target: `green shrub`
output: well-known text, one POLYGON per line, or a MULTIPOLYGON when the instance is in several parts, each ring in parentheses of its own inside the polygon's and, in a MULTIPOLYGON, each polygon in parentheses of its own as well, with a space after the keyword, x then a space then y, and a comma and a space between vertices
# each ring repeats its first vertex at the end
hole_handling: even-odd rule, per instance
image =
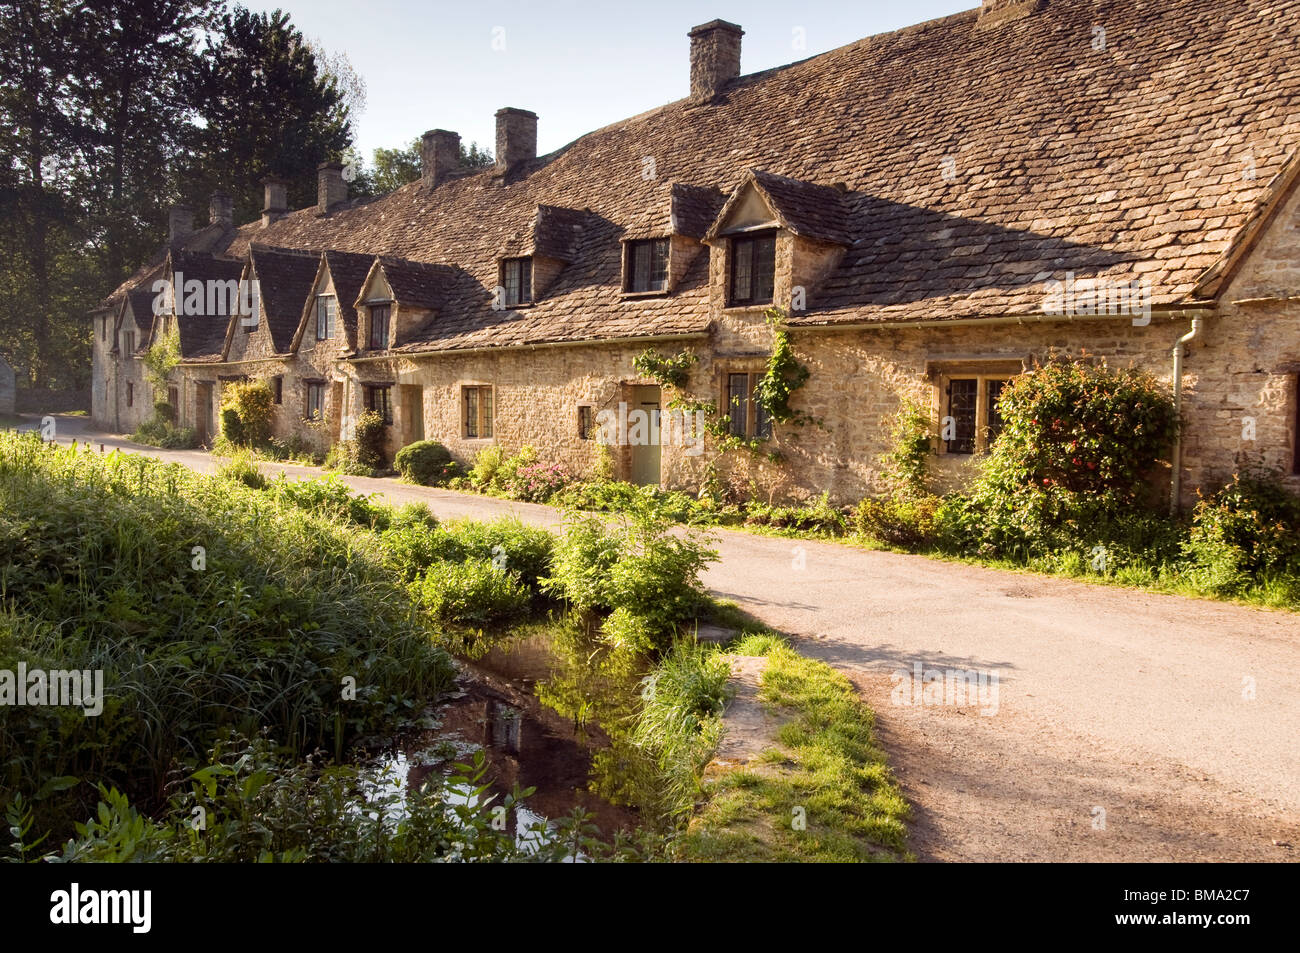
POLYGON ((269 442, 274 408, 274 396, 268 382, 259 380, 232 382, 223 388, 221 399, 221 417, 223 434, 234 444, 256 447, 262 447, 269 442))
MULTIPOLYGON (((503 479, 503 488, 510 498, 531 502, 547 502, 558 492, 573 481, 573 476, 564 464, 532 462, 509 468, 510 475, 503 479)), ((503 467, 503 473, 508 469, 503 467)))
POLYGON ((449 475, 448 466, 452 461, 450 452, 440 443, 430 440, 424 440, 408 445, 400 449, 394 457, 395 466, 402 478, 410 482, 428 486, 436 486, 446 482, 449 475))
POLYGON ((388 429, 381 414, 374 411, 365 411, 357 419, 354 429, 354 440, 356 448, 356 461, 359 466, 375 471, 382 470, 386 467, 386 449, 388 429))
POLYGON ((540 579, 548 574, 556 541, 554 535, 546 529, 526 525, 516 517, 509 517, 488 522, 464 521, 446 524, 447 533, 465 554, 493 562, 516 576, 530 588, 536 588, 540 579))
POLYGON ((256 490, 262 490, 267 484, 267 480, 258 467, 254 457, 246 451, 233 455, 217 466, 216 475, 222 479, 237 482, 256 490))
POLYGON ((1004 389, 998 406, 1004 425, 964 503, 951 507, 953 541, 965 551, 1021 558, 1076 547, 1080 540, 1097 536, 1099 528, 1154 503, 1150 480, 1177 431, 1171 398, 1155 380, 1134 370, 1115 371, 1075 362, 1054 362, 1012 380, 1004 389))
POLYGON ((1189 575, 1197 585, 1212 592, 1227 594, 1242 591, 1251 581, 1270 576, 1300 574, 1300 499, 1287 492, 1275 479, 1237 474, 1231 482, 1207 499, 1202 499, 1194 510, 1191 530, 1183 551, 1189 563, 1189 575))
POLYGON ((933 428, 929 409, 916 401, 906 400, 894 420, 891 433, 892 447, 882 458, 894 494, 909 497, 923 497, 929 494, 929 465, 933 452, 933 428))
POLYGON ((858 533, 891 545, 908 548, 928 547, 936 541, 939 535, 942 501, 939 497, 926 496, 916 498, 894 497, 878 499, 866 498, 860 501, 854 513, 854 526, 858 533))
POLYGON ((176 410, 168 401, 158 401, 154 403, 154 419, 172 426, 176 423, 176 410))
POLYGON ((530 594, 520 580, 488 559, 472 557, 462 561, 433 563, 416 586, 421 602, 435 619, 449 623, 483 625, 502 622, 522 613, 530 601, 530 594))
POLYGON ((131 438, 136 442, 165 449, 189 449, 198 446, 197 436, 193 428, 179 428, 171 426, 165 422, 152 419, 141 424, 131 438))
POLYGON ((371 495, 354 493, 337 473, 331 473, 322 478, 311 480, 293 480, 282 474, 268 485, 271 493, 284 503, 340 521, 382 530, 388 528, 391 510, 387 507, 373 502, 371 495))
POLYGON ((375 475, 375 469, 362 463, 360 459, 360 450, 358 444, 351 440, 344 440, 332 445, 326 455, 324 465, 326 469, 332 470, 343 475, 371 477, 375 475))
POLYGON ((503 451, 499 445, 494 444, 481 448, 476 455, 473 466, 470 471, 469 478, 474 485, 480 488, 487 488, 495 482, 497 474, 503 460, 503 451))

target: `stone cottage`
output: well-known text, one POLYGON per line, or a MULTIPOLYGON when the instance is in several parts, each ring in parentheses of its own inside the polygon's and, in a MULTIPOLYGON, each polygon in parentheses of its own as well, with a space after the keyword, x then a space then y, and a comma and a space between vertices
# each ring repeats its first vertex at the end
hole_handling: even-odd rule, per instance
POLYGON ((623 440, 612 450, 618 475, 639 482, 694 489, 709 471, 772 496, 800 498, 826 490, 843 502, 880 490, 891 420, 906 399, 929 405, 936 427, 935 471, 957 482, 996 434, 1002 382, 1055 354, 1147 369, 1178 393, 1184 425, 1168 482, 1183 502, 1248 464, 1269 467, 1300 489, 1300 42, 1300 0, 984 0, 980 8, 865 40, 773 70, 741 74, 741 27, 717 19, 689 31, 690 96, 587 134, 552 154, 537 156, 537 115, 514 107, 497 112, 496 166, 472 171, 458 168, 459 135, 439 128, 424 134, 422 178, 378 199, 349 199, 340 165, 322 165, 316 206, 289 211, 283 182, 267 181, 262 218, 236 226, 227 196, 215 194, 206 227, 175 209, 167 246, 96 310, 94 418, 129 431, 162 395, 143 394, 139 357, 159 334, 177 327, 183 356, 168 395, 182 422, 211 437, 223 385, 249 376, 274 382, 277 433, 325 443, 345 438, 361 410, 383 414, 392 450, 421 437, 440 440, 465 462, 484 446, 535 446, 541 457, 587 471, 599 458, 596 419, 641 412, 660 425, 658 439, 623 440), (767 310, 784 310, 795 355, 811 372, 793 404, 821 425, 773 424, 752 395, 773 347, 767 310), (779 458, 669 439, 672 405, 724 414, 729 432, 779 452, 779 458), (184 279, 200 286, 256 281, 262 293, 252 315, 203 293, 179 315, 184 279), (680 390, 640 374, 633 362, 645 350, 696 357, 680 390))

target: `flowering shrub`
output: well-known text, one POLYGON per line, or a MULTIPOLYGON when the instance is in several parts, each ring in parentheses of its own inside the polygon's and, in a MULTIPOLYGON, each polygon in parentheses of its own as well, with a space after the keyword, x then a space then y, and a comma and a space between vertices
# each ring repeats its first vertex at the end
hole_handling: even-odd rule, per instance
POLYGON ((525 464, 516 468, 506 484, 505 490, 512 498, 532 502, 545 502, 575 479, 570 470, 562 463, 550 464, 535 462, 525 464))

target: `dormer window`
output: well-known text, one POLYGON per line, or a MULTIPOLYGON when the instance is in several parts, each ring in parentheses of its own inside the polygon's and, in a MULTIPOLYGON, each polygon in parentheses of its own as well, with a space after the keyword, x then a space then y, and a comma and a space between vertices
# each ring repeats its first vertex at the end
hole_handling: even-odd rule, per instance
POLYGON ((383 304, 370 306, 370 326, 369 347, 373 350, 387 350, 389 346, 390 324, 390 304, 383 304))
POLYGON ((729 305, 738 307, 772 304, 774 291, 776 237, 774 231, 753 235, 736 236, 730 239, 730 274, 729 305))
POLYGON ((632 293, 661 292, 667 290, 669 242, 667 238, 626 242, 625 291, 632 293))
POLYGON ((532 303, 532 261, 531 257, 504 259, 501 264, 501 286, 503 290, 503 305, 508 308, 532 303))
POLYGON ((332 295, 322 295, 317 297, 316 324, 316 340, 321 341, 328 339, 333 336, 336 321, 337 305, 337 299, 332 295))

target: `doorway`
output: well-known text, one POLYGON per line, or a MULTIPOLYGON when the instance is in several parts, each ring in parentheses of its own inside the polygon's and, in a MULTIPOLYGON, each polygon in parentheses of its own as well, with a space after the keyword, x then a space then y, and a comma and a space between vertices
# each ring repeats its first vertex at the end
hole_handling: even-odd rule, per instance
POLYGON ((203 446, 208 446, 210 442, 212 417, 213 413, 213 383, 202 381, 196 384, 195 430, 198 443, 203 446))
POLYGON ((418 385, 399 385, 399 406, 402 417, 402 442, 403 446, 424 440, 423 397, 423 388, 418 385))
POLYGON ((659 485, 661 478, 661 440, 660 431, 661 395, 659 386, 635 386, 630 389, 628 404, 628 440, 630 444, 631 464, 631 482, 638 485, 659 485), (639 418, 638 411, 645 416, 639 418))

